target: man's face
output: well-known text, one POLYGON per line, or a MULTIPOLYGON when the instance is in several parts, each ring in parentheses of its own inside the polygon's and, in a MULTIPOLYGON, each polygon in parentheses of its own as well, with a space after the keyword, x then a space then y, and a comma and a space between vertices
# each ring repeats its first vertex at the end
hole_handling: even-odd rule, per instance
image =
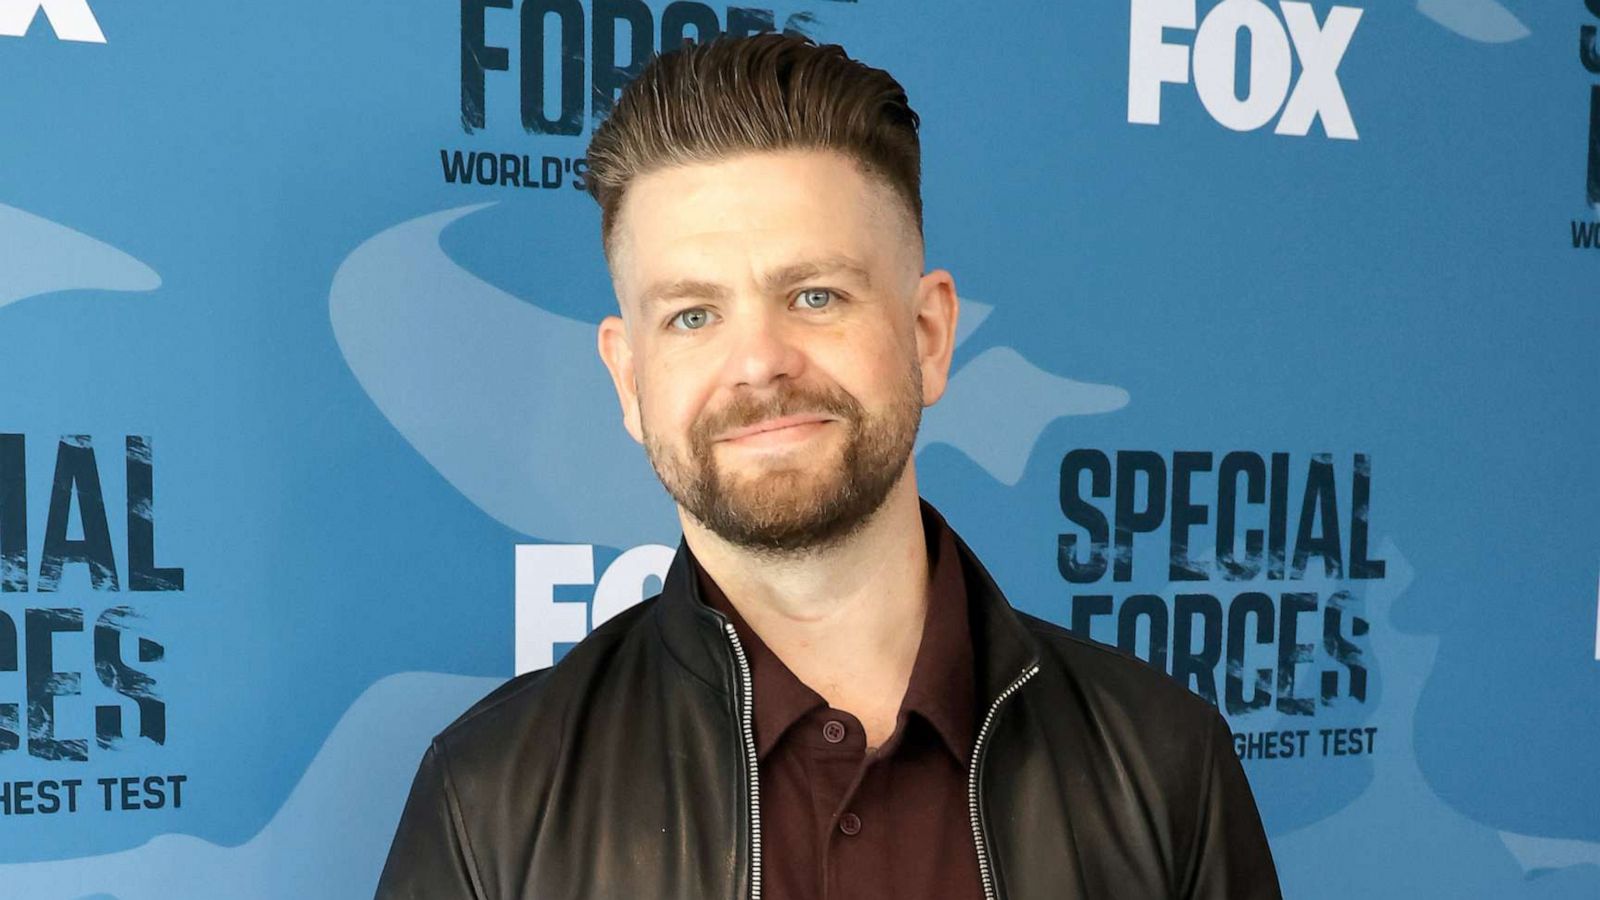
POLYGON ((877 510, 901 476, 911 455, 922 407, 942 393, 955 317, 954 291, 946 272, 920 277, 921 245, 902 201, 844 156, 818 151, 744 154, 713 163, 672 167, 641 176, 631 185, 617 219, 612 270, 624 318, 601 323, 600 346, 618 389, 628 430, 643 445, 664 486, 686 512, 715 534, 740 547, 781 553, 826 545, 850 533, 877 510))

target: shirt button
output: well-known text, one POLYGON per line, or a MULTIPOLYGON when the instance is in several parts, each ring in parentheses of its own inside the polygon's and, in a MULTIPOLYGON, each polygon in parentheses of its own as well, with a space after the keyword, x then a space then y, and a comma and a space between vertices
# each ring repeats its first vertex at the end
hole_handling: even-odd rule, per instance
POLYGON ((829 720, 824 725, 822 731, 824 738, 830 743, 836 744, 842 742, 846 736, 846 729, 843 723, 837 720, 829 720))
POLYGON ((855 813, 846 813, 840 818, 839 827, 844 834, 852 836, 860 832, 862 824, 860 819, 855 813))

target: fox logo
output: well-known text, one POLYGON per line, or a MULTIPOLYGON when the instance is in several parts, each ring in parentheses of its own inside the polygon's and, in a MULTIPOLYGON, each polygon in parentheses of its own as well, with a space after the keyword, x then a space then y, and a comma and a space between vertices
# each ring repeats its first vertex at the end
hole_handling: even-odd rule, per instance
POLYGON ((1128 106, 1128 122, 1155 125, 1161 123, 1161 85, 1192 82, 1202 104, 1213 120, 1235 131, 1254 131, 1277 117, 1276 134, 1305 137, 1319 117, 1328 138, 1358 140, 1358 134, 1337 73, 1363 13, 1359 8, 1334 5, 1320 24, 1309 2, 1278 2, 1283 19, 1261 0, 1222 0, 1197 24, 1196 0, 1131 0, 1128 106), (1236 94, 1236 67, 1241 33, 1248 36, 1248 87, 1243 98, 1236 94), (1193 31, 1192 46, 1167 39, 1167 32, 1193 31), (1293 81, 1293 59, 1300 62, 1300 76, 1293 81))
POLYGON ((19 37, 25 36, 41 9, 59 40, 105 44, 106 38, 87 0, 0 0, 0 36, 19 37))

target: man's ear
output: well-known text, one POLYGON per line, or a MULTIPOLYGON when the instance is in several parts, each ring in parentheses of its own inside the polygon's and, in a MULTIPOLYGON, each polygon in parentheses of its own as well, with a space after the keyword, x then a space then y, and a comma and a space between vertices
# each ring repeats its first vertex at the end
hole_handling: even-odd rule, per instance
POLYGON ((598 352, 609 371, 617 393, 622 413, 624 427, 636 442, 643 443, 643 437, 640 418, 636 375, 632 350, 624 320, 617 315, 603 318, 598 329, 598 352))
POLYGON ((952 275, 944 269, 935 269, 922 276, 917 285, 914 300, 915 326, 918 360, 922 374, 924 406, 931 406, 941 398, 947 386, 959 312, 959 302, 952 275))

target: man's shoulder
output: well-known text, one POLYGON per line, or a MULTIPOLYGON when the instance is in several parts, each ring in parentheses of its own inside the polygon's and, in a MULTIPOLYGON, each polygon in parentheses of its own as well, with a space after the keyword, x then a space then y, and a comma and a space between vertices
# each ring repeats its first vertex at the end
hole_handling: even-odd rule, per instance
POLYGON ((563 658, 554 665, 523 673, 495 687, 439 732, 433 743, 448 755, 464 763, 481 762, 486 755, 517 756, 529 740, 544 746, 559 739, 570 711, 616 670, 619 657, 635 654, 640 641, 648 638, 648 629, 654 627, 650 616, 660 597, 656 595, 614 616, 570 648, 563 658))
POLYGON ((1100 711, 1125 713, 1132 722, 1170 734, 1183 729, 1203 736, 1221 718, 1214 706, 1160 669, 1124 650, 1094 641, 1053 623, 1018 610, 1017 615, 1040 644, 1043 663, 1059 670, 1085 703, 1100 711))

